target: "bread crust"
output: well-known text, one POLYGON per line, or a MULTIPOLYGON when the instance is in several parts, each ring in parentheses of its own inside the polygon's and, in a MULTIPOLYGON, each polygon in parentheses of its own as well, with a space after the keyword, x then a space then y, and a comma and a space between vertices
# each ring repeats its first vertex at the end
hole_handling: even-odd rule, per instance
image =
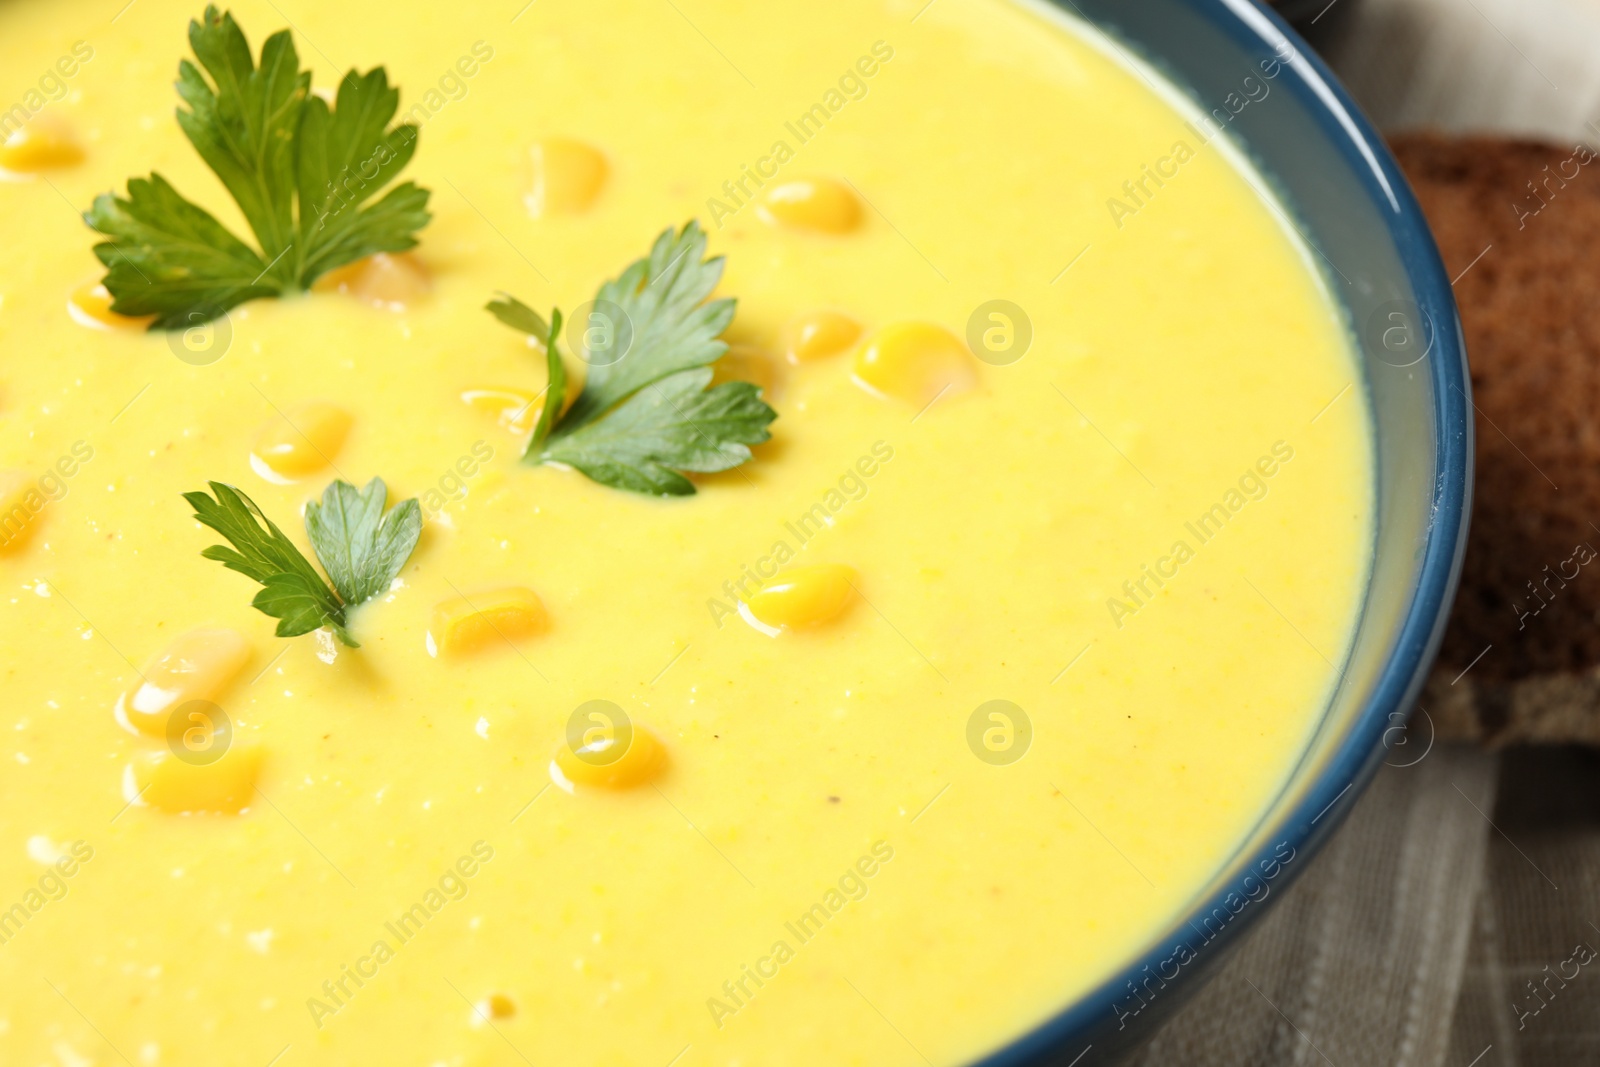
POLYGON ((1600 740, 1600 480, 1600 160, 1588 147, 1495 137, 1410 133, 1390 141, 1419 198, 1454 282, 1466 337, 1477 415, 1476 492, 1462 584, 1429 695, 1444 734, 1487 740, 1600 740))

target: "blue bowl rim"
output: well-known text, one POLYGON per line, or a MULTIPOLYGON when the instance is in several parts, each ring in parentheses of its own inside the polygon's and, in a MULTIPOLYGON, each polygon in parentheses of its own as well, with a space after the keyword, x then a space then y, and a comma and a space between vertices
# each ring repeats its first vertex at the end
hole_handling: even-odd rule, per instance
MULTIPOLYGON (((1316 116, 1385 218, 1389 234, 1422 311, 1434 324, 1434 346, 1429 359, 1436 433, 1433 514, 1412 601, 1367 703, 1353 719, 1343 742, 1280 820, 1264 847, 1239 868, 1241 875, 1191 906, 1191 917, 1227 908, 1227 897, 1252 894, 1248 883, 1259 863, 1277 859, 1284 874, 1272 881, 1277 891, 1292 883, 1347 814, 1377 769, 1396 712, 1409 715, 1440 644, 1461 573, 1472 495, 1473 425, 1466 353, 1450 278, 1415 196, 1381 136, 1323 60, 1284 19, 1255 0, 1189 0, 1194 5, 1236 19, 1241 36, 1253 36, 1269 47, 1286 40, 1295 52, 1286 65, 1321 103, 1316 116), (1268 850, 1283 841, 1294 850, 1289 862, 1268 850)), ((1114 1002, 1172 958, 1168 948, 1185 923, 1163 931, 1149 951, 1022 1036, 974 1063, 973 1067, 1021 1067, 1048 1062, 1077 1064, 1107 1033, 1115 1017, 1114 1002)), ((1264 910, 1260 907, 1243 908, 1203 948, 1211 967, 1264 910)), ((1098 25, 1070 0, 1053 0, 1090 25, 1098 25)), ((1153 1014, 1147 1037, 1172 1008, 1153 1014)), ((1184 992, 1192 993, 1200 984, 1191 973, 1184 992)), ((1166 997, 1175 1005, 1183 994, 1173 993, 1166 997)))

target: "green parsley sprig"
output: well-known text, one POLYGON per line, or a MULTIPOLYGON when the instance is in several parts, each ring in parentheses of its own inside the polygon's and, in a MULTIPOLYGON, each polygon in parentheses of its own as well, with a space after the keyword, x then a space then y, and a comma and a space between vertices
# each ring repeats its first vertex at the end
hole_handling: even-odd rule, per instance
POLYGON ((311 545, 328 578, 327 582, 287 536, 241 490, 221 482, 209 482, 211 494, 202 491, 183 493, 197 520, 221 534, 233 546, 213 545, 200 554, 257 581, 262 587, 251 605, 279 621, 276 635, 291 638, 326 626, 348 647, 360 647, 348 629, 348 611, 387 590, 415 548, 421 532, 421 509, 417 500, 409 499, 384 512, 388 490, 382 480, 375 478, 361 489, 338 479, 325 488, 321 502, 308 502, 304 519, 311 545))
POLYGON ((367 203, 393 181, 415 153, 418 131, 409 123, 388 127, 400 100, 381 66, 363 75, 352 69, 340 83, 334 108, 310 93, 310 71, 302 71, 289 30, 273 34, 263 45, 258 67, 234 18, 209 4, 202 19, 189 22, 188 36, 199 66, 182 59, 176 90, 189 109, 176 113, 182 131, 235 200, 259 246, 249 246, 158 174, 128 180, 128 198, 102 194, 83 217, 90 227, 109 238, 93 249, 108 271, 104 281, 118 314, 156 317, 150 329, 189 327, 217 317, 242 302, 306 289, 325 272, 374 253, 404 251, 417 245, 414 234, 428 222, 428 191, 406 181, 373 203, 367 203))
POLYGON ((674 496, 695 494, 694 484, 681 472, 714 472, 733 468, 752 458, 749 446, 766 441, 776 412, 761 399, 759 386, 746 382, 727 382, 708 388, 714 376, 710 366, 728 350, 720 336, 734 317, 734 299, 707 300, 722 276, 723 258, 704 259, 707 237, 693 220, 677 233, 668 227, 655 242, 649 254, 600 287, 591 317, 600 316, 609 347, 603 350, 579 350, 589 369, 577 396, 564 411, 569 379, 557 345, 562 316, 554 310, 550 323, 516 298, 503 294, 486 308, 502 322, 544 343, 548 377, 542 412, 524 455, 525 463, 566 465, 602 484, 644 494, 674 496))

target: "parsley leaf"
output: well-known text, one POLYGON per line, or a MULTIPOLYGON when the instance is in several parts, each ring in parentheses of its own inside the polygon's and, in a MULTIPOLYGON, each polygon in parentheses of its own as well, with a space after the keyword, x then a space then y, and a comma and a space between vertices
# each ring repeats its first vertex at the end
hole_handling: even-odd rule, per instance
POLYGON ((676 234, 670 227, 658 237, 650 253, 600 288, 590 322, 598 315, 620 357, 587 350, 579 353, 589 365, 586 379, 570 407, 563 412, 568 382, 556 342, 561 327, 559 310, 548 324, 532 309, 506 294, 487 307, 503 323, 544 342, 549 382, 540 418, 524 455, 526 463, 562 463, 607 486, 654 495, 693 495, 696 487, 680 472, 715 472, 735 467, 751 459, 750 445, 766 441, 776 412, 761 399, 759 386, 746 382, 728 382, 710 388, 712 364, 728 350, 720 335, 734 317, 734 299, 707 300, 722 276, 722 258, 704 259, 707 237, 693 220, 676 234))
POLYGON ((360 647, 348 630, 347 611, 387 589, 414 549, 421 530, 420 505, 413 498, 382 514, 387 492, 382 479, 373 479, 362 491, 340 480, 328 485, 321 502, 307 505, 306 526, 316 555, 332 580, 333 589, 285 534, 241 490, 221 482, 209 482, 211 494, 201 491, 182 494, 199 522, 219 532, 232 546, 212 545, 201 554, 262 584, 251 605, 279 621, 276 635, 291 638, 326 626, 348 647, 360 647))
POLYGON ((387 492, 384 482, 376 477, 361 490, 346 482, 336 480, 325 489, 321 503, 311 502, 306 506, 305 521, 312 546, 337 592, 347 605, 356 606, 388 590, 418 542, 422 525, 420 505, 416 499, 405 500, 384 514, 387 492))
POLYGON ((367 202, 392 182, 416 152, 417 127, 405 124, 387 128, 399 105, 382 67, 362 75, 353 70, 341 81, 334 109, 310 93, 310 73, 302 70, 288 30, 269 36, 255 65, 245 36, 232 17, 209 4, 202 19, 189 24, 189 39, 199 65, 181 60, 177 89, 188 110, 178 110, 177 121, 190 142, 233 197, 258 244, 248 245, 202 208, 184 198, 159 174, 129 180, 127 198, 101 194, 84 217, 90 227, 109 238, 93 249, 108 271, 104 280, 119 314, 156 316, 151 329, 181 328, 207 321, 248 300, 306 289, 325 272, 376 252, 400 252, 416 246, 415 232, 427 224, 427 191, 405 182, 372 204, 367 202))
POLYGON ((708 390, 713 374, 708 367, 674 374, 639 391, 602 419, 546 443, 540 462, 559 462, 575 468, 597 482, 631 491, 659 495, 693 495, 696 489, 679 471, 714 472, 737 467, 752 456, 747 445, 768 440, 767 424, 775 418, 775 412, 760 399, 760 388, 748 382, 729 382, 708 390))
POLYGON ((215 499, 202 491, 182 494, 199 522, 219 532, 233 547, 213 544, 200 554, 255 580, 264 587, 251 602, 258 610, 280 620, 275 633, 282 637, 297 636, 322 627, 330 628, 347 646, 359 647, 347 630, 344 604, 287 536, 239 489, 213 480, 208 484, 215 499))

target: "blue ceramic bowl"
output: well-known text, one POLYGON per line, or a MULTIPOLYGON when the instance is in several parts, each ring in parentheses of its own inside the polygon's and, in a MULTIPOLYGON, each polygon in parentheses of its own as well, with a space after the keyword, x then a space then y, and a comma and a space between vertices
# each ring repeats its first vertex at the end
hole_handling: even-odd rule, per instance
POLYGON ((1085 19, 1119 51, 1151 65, 1191 98, 1215 127, 1248 155, 1277 191, 1339 300, 1362 355, 1375 435, 1376 517, 1373 566, 1352 649, 1331 702, 1291 778, 1237 853, 1195 897, 1188 913, 1109 979, 1013 1044, 981 1061, 981 1067, 1083 1067, 1112 1060, 1149 1035, 1202 983, 1231 944, 1306 866, 1355 801, 1409 714, 1438 646, 1459 575, 1470 509, 1472 422, 1464 347, 1450 282, 1422 214, 1393 157, 1329 70, 1287 24, 1250 0, 1054 0, 1069 15, 1085 19))

